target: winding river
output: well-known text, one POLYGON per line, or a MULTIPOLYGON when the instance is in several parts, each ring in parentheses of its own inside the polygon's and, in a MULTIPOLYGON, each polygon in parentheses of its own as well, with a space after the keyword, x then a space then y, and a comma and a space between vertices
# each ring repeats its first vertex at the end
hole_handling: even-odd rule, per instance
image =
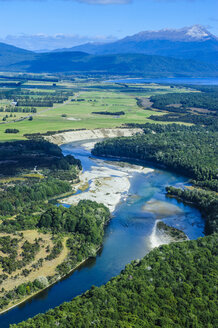
MULTIPOLYGON (((188 183, 186 178, 163 170, 155 169, 147 174, 140 172, 135 172, 131 174, 130 180, 131 186, 127 193, 125 194, 113 213, 113 218, 107 226, 105 232, 103 247, 95 259, 90 259, 71 274, 41 293, 17 307, 0 316, 0 327, 3 328, 9 327, 9 324, 17 323, 61 304, 84 292, 93 285, 99 286, 105 283, 114 276, 119 274, 126 264, 135 259, 139 259, 146 255, 152 248, 162 243, 166 243, 169 241, 156 233, 156 221, 162 219, 167 224, 183 230, 190 240, 203 236, 204 222, 198 210, 194 208, 179 202, 175 199, 167 198, 165 194, 165 186, 169 185, 178 186, 182 186, 188 183)), ((90 151, 83 147, 84 141, 68 144, 62 146, 63 153, 73 155, 81 160, 84 171, 89 171, 94 166, 109 166, 108 161, 102 159, 97 161, 91 156, 90 151)), ((120 166, 114 160, 113 165, 114 169, 120 170, 120 166)))

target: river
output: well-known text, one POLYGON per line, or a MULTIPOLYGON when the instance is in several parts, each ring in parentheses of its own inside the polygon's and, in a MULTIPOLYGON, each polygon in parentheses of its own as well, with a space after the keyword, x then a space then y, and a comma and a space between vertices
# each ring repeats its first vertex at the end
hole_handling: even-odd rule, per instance
MULTIPOLYGON (((184 231, 191 240, 203 236, 204 222, 199 211, 174 199, 167 198, 165 194, 165 188, 167 185, 182 186, 187 183, 187 179, 176 174, 154 168, 153 171, 146 174, 135 172, 131 174, 130 181, 131 185, 127 194, 125 194, 113 213, 113 217, 105 229, 105 234, 103 247, 95 259, 90 259, 71 274, 31 299, 4 314, 0 315, 0 327, 3 328, 9 327, 9 324, 17 323, 61 304, 84 292, 93 285, 99 286, 105 283, 114 276, 118 275, 125 265, 132 260, 141 258, 147 254, 152 248, 168 240, 163 240, 156 234, 155 227, 155 222, 161 218, 166 223, 184 231)), ((96 161, 91 155, 90 151, 83 147, 84 141, 68 144, 62 146, 63 153, 73 155, 81 160, 84 171, 90 170, 94 166, 110 166, 106 160, 100 160, 96 161)), ((120 170, 120 166, 114 160, 113 165, 115 169, 120 170)))

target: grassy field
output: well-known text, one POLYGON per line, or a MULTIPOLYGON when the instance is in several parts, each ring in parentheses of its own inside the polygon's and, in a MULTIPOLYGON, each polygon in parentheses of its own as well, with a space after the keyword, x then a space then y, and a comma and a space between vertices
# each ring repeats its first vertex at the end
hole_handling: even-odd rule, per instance
MULTIPOLYGON (((154 112, 151 110, 145 110, 137 106, 136 97, 149 97, 154 94, 159 94, 169 92, 186 92, 189 90, 182 88, 171 88, 168 86, 146 85, 130 85, 127 92, 123 92, 127 87, 120 85, 97 83, 88 83, 74 84, 61 82, 60 85, 75 93, 76 102, 69 101, 63 104, 55 105, 47 111, 46 108, 38 107, 36 114, 24 113, 13 113, 13 117, 8 118, 7 123, 0 125, 0 141, 8 141, 21 139, 25 139, 24 134, 39 133, 44 133, 48 131, 52 131, 72 129, 79 129, 84 128, 89 129, 118 127, 126 123, 142 123, 149 122, 148 117, 154 112), (126 114, 119 117, 114 116, 96 115, 91 112, 108 111, 112 112, 123 111, 126 114), (10 121, 30 115, 34 116, 32 122, 27 119, 19 122, 12 122, 10 121), (18 129, 20 133, 14 134, 6 134, 4 130, 8 128, 13 129, 18 129), (85 101, 77 101, 81 99, 85 101)), ((6 114, 11 115, 8 113, 0 113, 0 122, 6 114)), ((162 115, 161 113, 155 112, 156 115, 162 115)), ((36 93, 40 89, 33 89, 36 93)), ((49 90, 53 93, 55 90, 49 90)), ((2 100, 2 105, 5 100, 2 100)), ((5 104, 9 102, 7 100, 5 104)))

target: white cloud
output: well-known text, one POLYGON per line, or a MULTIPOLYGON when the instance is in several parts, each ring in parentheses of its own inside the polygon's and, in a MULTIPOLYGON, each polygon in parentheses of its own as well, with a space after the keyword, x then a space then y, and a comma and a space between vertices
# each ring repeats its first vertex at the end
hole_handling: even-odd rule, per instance
POLYGON ((116 40, 116 38, 112 36, 107 36, 101 35, 92 37, 90 36, 83 36, 75 34, 61 34, 49 35, 40 33, 38 34, 32 34, 34 35, 29 34, 9 35, 4 38, 0 38, 0 42, 6 43, 12 45, 22 48, 34 51, 45 50, 51 50, 63 48, 68 48, 83 44, 88 42, 103 43, 112 42, 116 40))
POLYGON ((132 2, 132 0, 75 0, 75 1, 83 3, 92 4, 100 4, 104 5, 111 4, 126 4, 132 2))
MULTIPOLYGON (((70 1, 83 3, 90 4, 110 5, 111 4, 126 4, 130 3, 135 0, 58 0, 61 1, 70 1)), ((17 2, 30 1, 34 2, 35 1, 47 1, 45 0, 0 0, 0 2, 17 2)))

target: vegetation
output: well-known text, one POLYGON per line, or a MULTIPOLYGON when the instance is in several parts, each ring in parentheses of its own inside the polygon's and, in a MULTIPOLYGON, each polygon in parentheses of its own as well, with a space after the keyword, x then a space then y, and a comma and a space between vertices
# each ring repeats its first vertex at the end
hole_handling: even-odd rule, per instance
POLYGON ((116 112, 100 111, 102 112, 92 112, 92 114, 105 115, 113 115, 111 116, 115 115, 116 116, 125 115, 125 112, 124 111, 116 112))
POLYGON ((17 129, 7 129, 6 128, 5 133, 19 133, 19 130, 17 129))
POLYGON ((109 219, 110 215, 109 211, 104 205, 93 202, 87 200, 85 201, 80 201, 77 206, 72 206, 68 208, 52 206, 46 211, 42 214, 37 225, 40 228, 45 228, 52 231, 53 233, 62 232, 77 232, 84 235, 84 239, 95 244, 101 244, 103 235, 103 230, 102 228, 109 219))
POLYGON ((218 198, 217 193, 212 192, 207 190, 203 190, 195 188, 192 190, 187 189, 183 190, 178 188, 175 188, 170 186, 166 188, 167 194, 169 196, 173 196, 178 198, 185 202, 190 202, 192 203, 200 209, 203 214, 203 215, 206 220, 205 230, 207 234, 212 234, 210 233, 218 232, 218 198))
POLYGON ((198 93, 200 92, 192 93, 168 93, 168 94, 152 96, 150 99, 153 103, 152 107, 164 110, 170 111, 177 108, 178 111, 184 109, 182 110, 187 110, 187 109, 192 107, 197 108, 202 108, 206 109, 210 111, 218 111, 218 86, 217 88, 213 88, 213 91, 209 92, 208 92, 207 88, 204 92, 198 93), (179 105, 176 107, 172 106, 174 105, 179 105))
POLYGON ((217 129, 217 118, 218 108, 217 104, 218 98, 218 89, 217 85, 212 87, 194 87, 202 92, 180 93, 171 93, 159 95, 155 95, 150 98, 150 100, 153 104, 152 103, 152 107, 168 113, 162 116, 152 115, 149 118, 155 121, 162 122, 182 122, 191 123, 199 125, 204 125, 210 128, 217 129))
POLYGON ((95 145, 93 152, 94 155, 101 155, 126 157, 145 161, 149 161, 160 165, 164 165, 168 168, 192 178, 196 180, 203 185, 206 185, 213 189, 218 190, 217 175, 217 160, 216 147, 214 140, 218 137, 217 132, 210 131, 199 127, 190 127, 175 125, 166 125, 162 126, 153 124, 145 124, 144 127, 145 134, 126 138, 122 138, 108 139, 95 145))
MULTIPOLYGON (((80 129, 107 128, 112 128, 133 122, 135 123, 148 122, 148 117, 154 113, 152 109, 144 111, 138 106, 137 97, 139 95, 146 98, 156 94, 183 92, 183 93, 191 90, 180 86, 172 89, 170 86, 142 85, 128 85, 109 83, 102 83, 98 81, 91 81, 82 79, 76 82, 72 81, 72 75, 66 75, 63 81, 58 82, 54 89, 52 82, 37 81, 33 84, 32 80, 25 82, 22 87, 6 88, 0 88, 0 120, 4 119, 4 130, 0 129, 0 140, 7 141, 25 139, 27 135, 40 133, 45 134, 49 131, 63 131, 80 129), (114 113, 123 111, 126 115, 93 115, 92 112, 109 112, 114 113), (4 134, 6 128, 19 130, 18 134, 4 134), (32 121, 27 120, 31 114, 34 114, 32 121), (64 99, 69 99, 63 103, 59 103, 64 99), (56 105, 50 108, 48 103, 56 105)), ((154 112, 158 115, 160 113, 154 112)))
POLYGON ((176 228, 166 225, 164 222, 160 221, 157 224, 157 226, 158 230, 162 231, 169 236, 173 238, 173 240, 178 241, 182 241, 187 240, 187 237, 184 232, 176 228))
POLYGON ((89 201, 82 201, 76 206, 66 207, 53 205, 48 202, 52 197, 72 192, 71 184, 79 181, 78 174, 82 167, 80 161, 69 155, 63 156, 60 147, 41 140, 22 141, 0 143, 0 153, 2 160, 0 164, 1 169, 0 192, 0 283, 2 287, 0 294, 0 308, 3 309, 46 287, 35 278, 43 272, 43 279, 47 280, 47 285, 53 283, 73 269, 82 261, 91 256, 95 256, 97 249, 101 246, 104 233, 104 226, 110 218, 110 212, 104 205, 89 201))
POLYGON ((89 291, 73 300, 43 314, 39 314, 35 317, 17 325, 11 325, 11 328, 20 327, 18 328, 52 327, 57 326, 61 328, 74 327, 115 327, 143 327, 147 328, 162 327, 194 327, 198 328, 215 327, 216 313, 216 276, 217 265, 216 260, 216 236, 209 236, 193 241, 165 245, 153 250, 140 262, 134 261, 127 265, 120 275, 108 282, 104 287, 94 287, 89 291))
MULTIPOLYGON (((48 87, 37 91, 22 89, 0 91, 2 102, 14 100, 26 102, 22 107, 33 106, 35 97, 37 111, 32 122, 27 121, 8 123, 13 117, 4 117, 8 128, 19 128, 18 139, 25 134, 35 133, 35 138, 41 138, 43 133, 49 135, 58 131, 100 127, 113 127, 124 124, 130 127, 140 127, 144 129, 144 134, 128 138, 118 138, 95 145, 94 155, 123 156, 168 168, 191 178, 195 188, 185 190, 167 187, 167 195, 195 204, 201 211, 206 221, 205 232, 213 235, 193 241, 167 245, 154 250, 142 260, 129 263, 121 274, 100 288, 93 287, 90 291, 55 309, 12 327, 111 327, 181 327, 212 328, 215 324, 216 263, 217 201, 217 151, 214 141, 217 137, 216 122, 216 88, 199 88, 200 93, 193 93, 182 86, 174 88, 167 86, 139 86, 92 83, 81 85, 78 91, 83 93, 55 110, 40 109, 41 98, 50 100, 48 87), (197 126, 145 124, 149 118, 154 120, 193 123, 197 126), (93 116, 93 109, 95 113, 126 113, 120 117, 113 118, 110 114, 106 118, 93 116), (147 98, 155 95, 152 99, 153 107, 143 111, 145 102, 141 97, 147 98), (79 121, 69 121, 72 116, 79 121)), ((80 162, 71 156, 64 157, 58 147, 40 140, 0 144, 1 171, 0 190, 1 231, 0 236, 0 284, 7 286, 8 282, 14 280, 13 289, 2 290, 0 305, 2 309, 25 298, 47 286, 66 274, 87 258, 95 255, 102 242, 104 226, 110 217, 109 211, 104 205, 82 200, 78 205, 67 208, 54 206, 48 202, 51 198, 72 190, 70 183, 78 182, 78 173, 81 168, 80 162), (40 237, 30 240, 25 237, 28 231, 35 233, 40 233, 40 237), (47 273, 35 280, 33 273, 43 270, 47 273), (53 271, 48 272, 48 262, 53 265, 53 271)), ((185 237, 182 233, 159 222, 157 227, 179 239, 185 237)), ((5 116, 6 104, 1 114, 5 116)), ((66 100, 73 94, 66 93, 66 100)), ((17 112, 19 119, 23 113, 17 112)))

